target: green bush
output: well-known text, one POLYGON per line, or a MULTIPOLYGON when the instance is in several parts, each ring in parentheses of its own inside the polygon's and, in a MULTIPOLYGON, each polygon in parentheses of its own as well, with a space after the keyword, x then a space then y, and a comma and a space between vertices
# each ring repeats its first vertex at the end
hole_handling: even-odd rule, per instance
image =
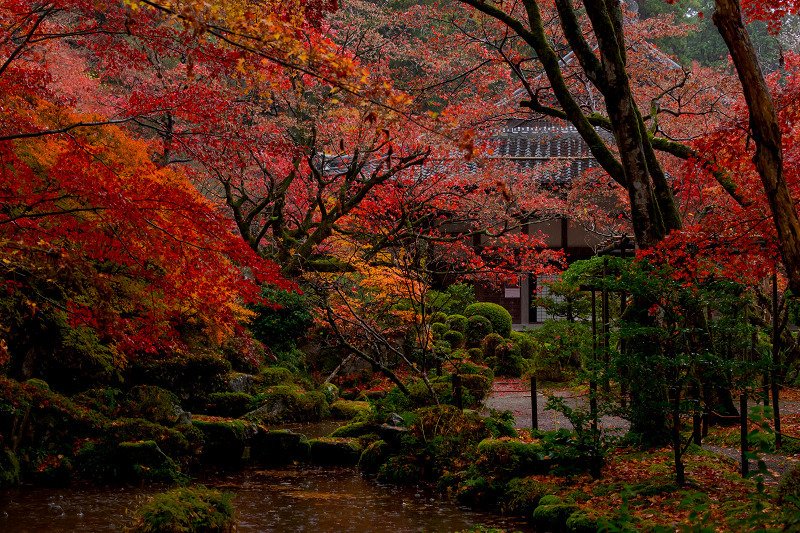
POLYGON ((782 476, 776 490, 776 499, 779 505, 784 506, 790 506, 796 508, 800 505, 800 465, 796 464, 787 472, 782 476))
POLYGON ((209 394, 207 398, 206 410, 206 414, 224 417, 238 418, 247 412, 253 400, 253 396, 243 392, 222 392, 209 394))
POLYGON ((444 334, 450 330, 446 324, 439 322, 435 322, 431 324, 431 330, 435 339, 439 339, 443 338, 444 334))
POLYGON ((294 346, 297 339, 306 335, 313 322, 310 305, 305 296, 293 291, 287 291, 264 285, 262 289, 262 297, 268 302, 279 305, 258 305, 250 307, 256 314, 249 327, 254 338, 276 351, 285 351, 294 346))
POLYGON ((185 532, 226 533, 235 531, 235 517, 232 502, 233 494, 220 492, 200 486, 189 488, 179 488, 152 497, 133 512, 133 523, 129 530, 136 533, 166 533, 185 532))
POLYGON ((158 386, 150 385, 141 385, 133 388, 128 392, 122 402, 119 414, 132 418, 142 418, 161 425, 170 425, 174 424, 180 411, 180 402, 175 394, 158 386))
POLYGON ((20 466, 16 456, 10 449, 2 448, 0 451, 0 489, 7 489, 20 483, 20 466))
POLYGON ((591 327, 585 324, 565 321, 546 321, 541 327, 530 334, 535 345, 534 370, 541 381, 566 381, 582 366, 584 355, 591 355, 591 327))
POLYGON ((173 392, 182 398, 196 397, 199 391, 206 393, 226 390, 227 386, 226 376, 231 370, 231 363, 214 353, 176 351, 170 354, 157 355, 136 359, 130 366, 130 383, 157 385, 173 392))
POLYGON ((434 313, 431 316, 431 322, 434 323, 443 323, 445 322, 447 318, 447 314, 443 312, 439 311, 434 313))
POLYGON ((462 332, 450 330, 445 333, 443 337, 443 340, 449 343, 452 349, 458 348, 462 345, 464 341, 464 336, 462 332))
POLYGON ((497 355, 496 351, 498 346, 505 343, 504 337, 498 333, 490 333, 483 338, 482 345, 483 353, 486 358, 492 357, 496 357, 497 355))
POLYGON ((542 497, 548 494, 552 489, 548 486, 534 479, 528 478, 513 478, 508 483, 503 497, 504 501, 502 507, 503 513, 520 516, 530 516, 542 497))
POLYGON ((478 363, 483 362, 484 356, 482 349, 477 347, 467 349, 467 356, 469 360, 478 363))
POLYGON ((428 294, 428 307, 436 309, 448 315, 457 314, 462 314, 465 307, 475 301, 474 290, 472 286, 462 283, 456 283, 448 286, 444 291, 431 290, 428 294))
POLYGON ((446 324, 450 330, 457 331, 463 333, 465 332, 467 324, 467 318, 463 315, 454 314, 447 317, 446 324))
POLYGON ((528 333, 512 331, 510 337, 513 342, 520 347, 520 355, 525 359, 530 359, 534 357, 536 353, 536 345, 532 336, 528 333))
POLYGON ((465 333, 466 344, 468 348, 479 347, 486 336, 493 332, 492 325, 490 321, 487 318, 480 315, 476 315, 468 318, 465 333))
POLYGON ((510 313, 504 308, 498 304, 487 302, 481 302, 468 305, 463 314, 468 318, 474 316, 484 316, 492 323, 492 331, 501 335, 505 338, 509 338, 511 333, 512 323, 512 319, 510 313))

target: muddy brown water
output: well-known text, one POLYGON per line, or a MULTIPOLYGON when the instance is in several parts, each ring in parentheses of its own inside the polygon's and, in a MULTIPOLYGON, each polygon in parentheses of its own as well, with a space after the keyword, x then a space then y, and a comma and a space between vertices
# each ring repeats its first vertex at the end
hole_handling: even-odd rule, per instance
MULTIPOLYGON (((212 475, 197 480, 209 486, 237 493, 233 503, 238 512, 238 532, 350 532, 355 533, 404 532, 455 532, 481 525, 514 531, 533 532, 528 524, 474 511, 457 505, 433 489, 387 485, 365 479, 353 468, 288 467, 268 470, 251 469, 212 475)), ((130 523, 129 512, 143 499, 166 488, 89 487, 57 489, 40 488, 0 491, 0 533, 103 532, 121 531, 130 523)))

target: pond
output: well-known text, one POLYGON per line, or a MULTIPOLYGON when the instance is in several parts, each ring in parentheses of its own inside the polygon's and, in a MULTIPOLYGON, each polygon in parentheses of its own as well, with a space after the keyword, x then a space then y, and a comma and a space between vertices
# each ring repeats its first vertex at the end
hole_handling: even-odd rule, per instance
MULTIPOLYGON (((361 533, 398 532, 454 532, 478 525, 502 528, 512 531, 532 532, 532 527, 523 522, 502 519, 494 515, 473 511, 457 505, 432 489, 386 485, 365 479, 353 468, 320 468, 304 466, 264 470, 252 469, 209 475, 200 479, 205 485, 237 493, 234 503, 239 519, 238 532, 344 532, 361 533)), ((7 533, 99 532, 122 531, 128 520, 127 513, 137 505, 137 501, 164 488, 104 487, 81 488, 51 489, 43 488, 0 491, 0 531, 7 533)))

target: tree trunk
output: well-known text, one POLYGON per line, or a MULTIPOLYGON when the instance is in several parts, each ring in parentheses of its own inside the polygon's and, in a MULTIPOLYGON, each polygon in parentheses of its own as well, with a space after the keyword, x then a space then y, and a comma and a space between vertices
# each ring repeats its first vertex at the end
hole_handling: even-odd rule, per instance
POLYGON ((756 147, 754 161, 768 199, 777 232, 780 250, 791 288, 796 294, 800 294, 800 222, 783 172, 782 151, 782 136, 774 105, 751 41, 744 25, 739 0, 715 0, 716 9, 713 20, 728 47, 742 85, 750 116, 750 128, 756 147))

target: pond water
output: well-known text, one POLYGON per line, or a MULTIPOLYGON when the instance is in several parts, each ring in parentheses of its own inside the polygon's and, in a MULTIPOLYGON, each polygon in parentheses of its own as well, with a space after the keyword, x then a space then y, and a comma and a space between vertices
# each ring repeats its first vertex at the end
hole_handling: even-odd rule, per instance
MULTIPOLYGON (((524 522, 505 520, 490 514, 473 511, 456 505, 431 489, 384 485, 365 479, 353 468, 316 468, 307 466, 264 470, 252 469, 204 476, 199 480, 207 485, 236 493, 234 503, 239 519, 238 532, 329 532, 376 533, 390 531, 398 533, 425 532, 455 532, 477 525, 502 528, 512 531, 532 532, 532 528, 524 522)), ((0 531, 8 533, 102 532, 121 531, 128 522, 127 513, 148 495, 166 489, 154 487, 142 488, 120 487, 87 487, 83 488, 53 489, 40 488, 0 491, 0 531)))

